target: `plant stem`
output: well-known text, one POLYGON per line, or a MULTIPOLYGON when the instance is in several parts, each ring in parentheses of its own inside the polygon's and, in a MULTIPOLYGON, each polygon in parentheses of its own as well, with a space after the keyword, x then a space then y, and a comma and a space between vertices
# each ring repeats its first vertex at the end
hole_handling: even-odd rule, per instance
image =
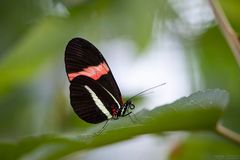
POLYGON ((226 137, 236 142, 240 143, 240 135, 237 133, 227 128, 222 124, 219 122, 218 123, 216 126, 216 128, 217 132, 226 137))
POLYGON ((231 26, 223 11, 223 10, 219 2, 219 0, 209 0, 211 6, 215 15, 216 20, 219 25, 220 28, 232 51, 239 66, 240 66, 240 42, 238 38, 238 36, 231 26))

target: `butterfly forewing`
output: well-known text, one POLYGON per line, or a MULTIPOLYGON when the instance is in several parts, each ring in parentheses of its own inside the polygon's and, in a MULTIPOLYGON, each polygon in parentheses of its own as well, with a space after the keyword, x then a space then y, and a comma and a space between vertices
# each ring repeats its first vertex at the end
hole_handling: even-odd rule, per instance
POLYGON ((89 42, 83 39, 79 38, 73 38, 68 44, 66 48, 65 55, 65 61, 66 69, 67 73, 72 73, 81 71, 86 68, 90 66, 96 66, 100 64, 101 62, 105 61, 102 55, 97 49, 95 46, 94 46, 89 42))
POLYGON ((111 118, 113 111, 121 107, 123 104, 120 91, 109 67, 107 63, 102 55, 94 45, 87 41, 81 38, 73 38, 68 44, 65 53, 65 60, 66 70, 70 84, 70 94, 71 104, 74 110, 78 115, 81 118, 87 122, 92 123, 98 123, 111 118))

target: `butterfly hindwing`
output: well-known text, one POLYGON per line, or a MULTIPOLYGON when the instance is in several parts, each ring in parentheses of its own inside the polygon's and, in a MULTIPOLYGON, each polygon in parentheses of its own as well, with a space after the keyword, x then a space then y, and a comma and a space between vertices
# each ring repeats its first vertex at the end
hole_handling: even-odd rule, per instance
POLYGON ((71 104, 76 114, 82 119, 89 123, 99 123, 108 119, 111 119, 114 113, 113 111, 119 107, 119 105, 109 93, 98 83, 92 79, 88 77, 84 76, 78 76, 72 80, 70 87, 70 96, 71 104))
POLYGON ((103 87, 112 94, 121 106, 123 104, 121 94, 116 82, 110 69, 106 61, 98 49, 88 41, 81 38, 73 38, 68 44, 66 48, 65 55, 65 59, 66 71, 69 79, 71 83, 76 77, 80 76, 86 76, 90 78, 97 83, 103 87))

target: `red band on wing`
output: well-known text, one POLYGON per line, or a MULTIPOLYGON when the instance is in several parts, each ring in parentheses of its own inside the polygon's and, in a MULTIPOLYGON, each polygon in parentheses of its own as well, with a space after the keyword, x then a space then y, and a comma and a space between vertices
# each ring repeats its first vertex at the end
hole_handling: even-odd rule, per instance
POLYGON ((95 80, 97 80, 103 75, 107 74, 109 71, 109 69, 105 62, 101 63, 97 66, 91 66, 84 69, 83 70, 83 71, 73 73, 69 73, 68 76, 69 80, 71 81, 76 77, 81 75, 89 77, 95 80))

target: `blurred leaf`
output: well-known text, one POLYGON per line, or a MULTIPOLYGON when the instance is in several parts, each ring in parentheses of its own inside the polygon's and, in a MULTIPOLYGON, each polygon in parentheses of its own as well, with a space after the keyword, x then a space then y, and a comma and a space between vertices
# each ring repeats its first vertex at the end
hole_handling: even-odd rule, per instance
POLYGON ((50 135, 46 135, 35 137, 30 137, 24 138, 15 143, 0 143, 1 159, 14 159, 26 157, 30 159, 36 159, 36 157, 42 159, 56 159, 73 152, 97 147, 128 139, 141 134, 157 133, 165 131, 184 130, 214 130, 217 121, 221 115, 225 106, 227 105, 228 99, 228 95, 226 91, 215 89, 217 90, 210 90, 202 91, 192 94, 191 96, 182 98, 171 104, 159 107, 156 108, 150 111, 144 110, 140 112, 136 115, 140 122, 133 124, 127 117, 119 119, 118 121, 110 121, 108 126, 101 135, 95 137, 95 133, 101 129, 102 124, 93 127, 87 132, 70 136, 50 135))
POLYGON ((171 151, 170 158, 172 160, 222 160, 235 160, 240 158, 240 148, 238 144, 232 142, 227 140, 220 136, 210 132, 202 132, 200 133, 194 133, 185 140, 176 146, 172 152, 171 151))
POLYGON ((1 2, 0 11, 0 17, 1 21, 0 32, 1 37, 0 40, 0 57, 4 56, 2 54, 7 50, 13 46, 19 39, 20 41, 20 37, 24 35, 31 26, 41 17, 43 13, 42 14, 43 11, 40 5, 40 2, 32 0, 25 0, 21 1, 21 5, 20 6, 19 1, 15 0, 10 0, 12 1, 3 1, 1 2))
POLYGON ((227 17, 233 28, 236 32, 240 33, 240 24, 239 20, 240 12, 240 1, 235 0, 223 1, 225 0, 220 0, 221 5, 222 9, 223 7, 224 13, 227 17))
POLYGON ((0 65, 0 70, 1 68, 0 74, 5 77, 0 79, 0 83, 5 85, 0 85, 0 94, 3 94, 7 90, 13 85, 17 85, 27 80, 35 74, 38 70, 38 68, 53 58, 57 53, 61 53, 63 59, 64 46, 69 39, 64 35, 59 33, 59 30, 56 30, 55 27, 56 23, 54 23, 49 19, 47 19, 30 31, 25 37, 16 47, 11 50, 9 54, 0 65), (45 36, 48 34, 49 32, 49 37, 45 36))
POLYGON ((240 133, 240 124, 238 123, 240 120, 239 118, 240 110, 239 106, 240 102, 239 96, 240 94, 240 82, 239 84, 240 76, 240 72, 239 67, 235 60, 233 55, 220 31, 216 27, 210 29, 204 34, 202 36, 199 40, 199 44, 201 49, 198 55, 200 65, 201 69, 201 74, 206 87, 207 88, 214 88, 219 87, 228 91, 230 96, 229 103, 228 107, 227 107, 222 120, 224 126, 240 133))
MULTIPOLYGON (((91 1, 87 1, 84 3, 77 3, 69 8, 69 10, 62 4, 62 9, 65 15, 61 17, 53 14, 52 17, 50 11, 55 9, 57 5, 46 0, 46 4, 42 2, 36 4, 43 4, 46 12, 44 17, 40 19, 32 25, 28 27, 24 35, 21 35, 21 39, 15 43, 11 43, 11 45, 6 52, 6 54, 0 62, 0 74, 4 75, 0 80, 0 95, 4 94, 16 86, 29 79, 36 74, 41 66, 57 57, 63 58, 65 47, 68 41, 74 37, 86 37, 95 44, 94 41, 99 40, 118 38, 130 39, 137 44, 138 48, 144 48, 148 43, 151 37, 154 16, 156 13, 161 14, 161 11, 158 7, 165 4, 163 0, 156 0, 146 3, 140 2, 135 0, 133 1, 111 1, 107 0, 91 1)), ((168 5, 169 9, 163 11, 169 13, 173 12, 168 5)), ((12 22, 6 22, 7 24, 12 25, 12 22)), ((20 7, 21 11, 25 9, 20 7)))

